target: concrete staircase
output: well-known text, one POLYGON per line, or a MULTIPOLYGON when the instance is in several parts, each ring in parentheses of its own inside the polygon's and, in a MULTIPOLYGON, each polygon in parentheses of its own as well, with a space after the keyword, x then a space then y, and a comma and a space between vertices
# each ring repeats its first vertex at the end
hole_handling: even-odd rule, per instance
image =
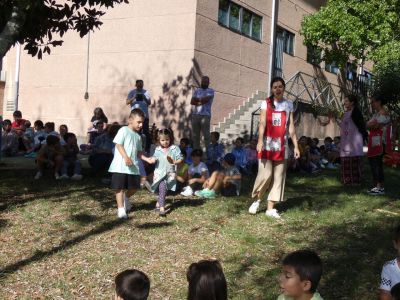
MULTIPOLYGON (((253 112, 260 107, 261 102, 267 98, 267 93, 262 91, 258 91, 246 100, 236 109, 232 112, 220 122, 215 126, 213 130, 220 133, 220 141, 223 143, 228 145, 234 142, 237 137, 243 137, 246 139, 250 138, 252 128, 251 127, 252 112, 253 112)), ((254 130, 258 125, 258 118, 255 118, 253 128, 254 130)))

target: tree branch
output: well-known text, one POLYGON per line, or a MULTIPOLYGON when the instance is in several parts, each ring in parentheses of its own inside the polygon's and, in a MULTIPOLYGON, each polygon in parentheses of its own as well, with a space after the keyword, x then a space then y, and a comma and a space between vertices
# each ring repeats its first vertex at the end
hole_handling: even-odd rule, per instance
POLYGON ((19 34, 21 29, 25 22, 26 18, 26 13, 24 9, 18 6, 16 1, 12 9, 11 16, 10 18, 4 27, 3 31, 0 34, 0 58, 2 58, 7 52, 15 43, 18 39, 19 34))

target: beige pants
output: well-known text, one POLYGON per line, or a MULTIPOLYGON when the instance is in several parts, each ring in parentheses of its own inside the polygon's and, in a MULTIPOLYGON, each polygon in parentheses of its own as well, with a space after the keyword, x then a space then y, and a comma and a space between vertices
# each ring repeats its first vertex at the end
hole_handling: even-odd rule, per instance
POLYGON ((273 201, 278 202, 283 200, 284 188, 285 183, 284 181, 284 177, 286 170, 286 160, 280 161, 273 161, 269 160, 261 159, 258 164, 258 172, 257 177, 255 181, 252 193, 252 198, 262 199, 263 195, 268 191, 268 196, 267 201, 273 201))

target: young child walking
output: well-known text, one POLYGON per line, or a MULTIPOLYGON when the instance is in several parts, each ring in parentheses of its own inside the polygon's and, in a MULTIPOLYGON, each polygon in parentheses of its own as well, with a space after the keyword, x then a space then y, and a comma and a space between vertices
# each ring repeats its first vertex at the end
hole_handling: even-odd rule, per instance
POLYGON ((168 129, 160 129, 157 133, 157 143, 158 145, 155 150, 153 157, 154 163, 156 163, 151 190, 154 192, 158 191, 158 199, 156 207, 156 210, 159 210, 159 216, 166 216, 165 205, 165 201, 167 190, 176 191, 176 174, 177 170, 176 166, 184 161, 179 147, 173 144, 174 141, 172 132, 168 129))
POLYGON ((121 128, 119 130, 113 141, 116 145, 112 162, 109 168, 109 172, 112 173, 111 188, 115 190, 115 193, 118 210, 117 214, 119 218, 126 219, 127 215, 131 208, 131 204, 129 202, 129 197, 133 195, 140 187, 139 158, 152 164, 154 161, 144 156, 142 152, 142 147, 141 138, 139 133, 143 125, 145 114, 139 109, 132 110, 128 119, 128 125, 121 128))

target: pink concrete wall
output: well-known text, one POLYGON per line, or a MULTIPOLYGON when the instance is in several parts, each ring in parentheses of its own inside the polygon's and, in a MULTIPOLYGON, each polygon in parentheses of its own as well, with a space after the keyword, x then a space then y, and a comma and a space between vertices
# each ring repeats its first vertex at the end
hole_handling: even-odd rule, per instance
POLYGON ((24 53, 21 58, 20 96, 19 107, 25 117, 31 120, 40 119, 44 121, 54 121, 57 126, 64 123, 69 125, 71 131, 84 136, 94 108, 98 106, 102 107, 111 121, 124 122, 130 110, 125 104, 127 94, 134 86, 136 79, 140 78, 145 81, 145 88, 149 90, 153 97, 152 116, 151 121, 161 125, 171 125, 178 128, 178 120, 187 118, 190 107, 187 103, 189 97, 188 84, 192 70, 194 50, 196 0, 136 0, 118 6, 108 12, 103 19, 104 24, 100 29, 91 35, 90 42, 89 75, 89 100, 84 99, 86 81, 87 37, 81 39, 75 32, 65 35, 63 46, 52 50, 52 54, 40 60, 31 57, 24 53))

